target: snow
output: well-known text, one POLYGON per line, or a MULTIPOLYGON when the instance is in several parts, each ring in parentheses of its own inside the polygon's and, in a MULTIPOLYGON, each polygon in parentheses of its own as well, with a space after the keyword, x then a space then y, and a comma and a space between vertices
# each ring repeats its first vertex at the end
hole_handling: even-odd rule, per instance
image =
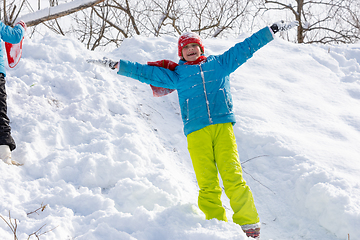
MULTIPOLYGON (((172 37, 151 38, 137 37, 125 40, 121 47, 111 52, 91 52, 75 39, 59 36, 46 35, 38 40, 24 39, 22 60, 14 69, 7 69, 8 112, 17 148, 13 153, 13 159, 25 164, 20 167, 8 165, 0 161, 0 194, 2 198, 0 214, 8 220, 10 210, 12 221, 17 218, 17 237, 24 240, 36 231, 40 239, 91 239, 153 240, 166 239, 193 240, 247 239, 238 225, 232 222, 229 201, 223 193, 223 202, 226 207, 229 221, 206 220, 197 205, 198 190, 182 127, 176 92, 162 98, 154 98, 149 86, 128 78, 116 75, 115 71, 87 63, 85 59, 96 59, 105 56, 115 60, 122 58, 143 63, 164 59, 177 60, 177 39, 172 37)), ((315 239, 322 240, 355 239, 360 237, 360 147, 360 44, 331 46, 293 44, 277 38, 259 51, 246 63, 231 75, 232 91, 237 123, 234 127, 245 178, 253 192, 262 223, 261 239, 315 239)), ((204 39, 205 54, 220 54, 236 43, 244 39, 245 35, 232 39, 204 39)), ((6 223, 0 219, 0 239, 12 239, 13 235, 6 223)))

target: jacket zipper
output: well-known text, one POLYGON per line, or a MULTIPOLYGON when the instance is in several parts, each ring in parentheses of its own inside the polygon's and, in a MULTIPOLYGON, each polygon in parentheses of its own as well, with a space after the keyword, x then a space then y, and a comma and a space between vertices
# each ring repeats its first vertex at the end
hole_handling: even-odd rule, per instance
POLYGON ((201 74, 203 85, 205 97, 206 103, 208 114, 210 124, 212 124, 213 123, 210 112, 209 101, 208 101, 206 88, 204 74, 200 63, 199 67, 200 67, 201 74))
POLYGON ((190 115, 189 106, 189 99, 186 99, 186 103, 187 115, 186 119, 188 122, 189 118, 189 113, 190 115))

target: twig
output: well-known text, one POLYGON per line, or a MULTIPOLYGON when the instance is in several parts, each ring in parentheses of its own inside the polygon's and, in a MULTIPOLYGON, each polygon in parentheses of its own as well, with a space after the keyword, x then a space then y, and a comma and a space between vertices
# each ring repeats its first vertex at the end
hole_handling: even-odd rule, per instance
POLYGON ((11 221, 11 217, 10 210, 9 211, 9 222, 4 219, 4 217, 0 215, 0 217, 9 227, 13 233, 14 235, 14 240, 18 240, 16 233, 17 229, 17 222, 15 218, 15 226, 13 225, 11 221))
POLYGON ((243 169, 243 172, 247 174, 254 180, 269 190, 273 193, 276 194, 275 192, 268 187, 266 186, 256 179, 250 174, 243 169))
POLYGON ((242 165, 252 160, 257 158, 269 156, 267 155, 262 155, 258 156, 251 158, 247 160, 240 164, 242 164, 242 165))
MULTIPOLYGON (((9 212, 9 218, 8 222, 0 213, 0 218, 8 225, 12 232, 14 236, 14 240, 18 240, 16 230, 17 232, 17 219, 12 219, 14 220, 14 224, 12 221, 10 211, 9 212)), ((36 231, 30 234, 27 239, 27 240, 31 239, 29 238, 34 235, 38 240, 40 240, 40 236, 52 231, 58 227, 58 226, 55 227, 49 230, 39 234, 39 233, 44 226, 46 226, 46 224, 45 224, 42 226, 36 231)), ((47 205, 44 205, 44 207, 41 203, 41 207, 32 212, 28 213, 27 215, 34 213, 37 213, 38 210, 44 211, 44 210, 47 205)))
POLYGON ((37 209, 31 212, 27 213, 27 215, 34 214, 32 213, 37 213, 38 215, 37 210, 38 212, 41 208, 41 211, 44 211, 47 205, 47 204, 43 206, 43 202, 41 205, 42 206, 37 209))
MULTIPOLYGON (((243 169, 245 168, 242 168, 243 172, 247 174, 254 180, 269 190, 273 193, 276 194, 275 192, 268 187, 266 186, 256 179, 250 174, 243 169)), ((268 156, 269 155, 261 155, 259 156, 258 156, 251 158, 247 160, 240 164, 242 165, 248 162, 257 158, 268 156)))
POLYGON ((158 111, 154 108, 147 104, 146 105, 155 111, 164 119, 164 118, 159 111, 158 111))
POLYGON ((39 240, 39 236, 36 234, 47 224, 45 224, 36 231, 32 233, 28 236, 28 240, 29 240, 32 235, 35 235, 39 240))
POLYGON ((58 227, 59 226, 57 226, 50 230, 44 232, 40 234, 38 234, 43 227, 47 225, 45 224, 36 231, 29 235, 28 239, 26 240, 29 240, 32 235, 34 235, 37 239, 41 239, 39 238, 40 236, 52 231, 58 227))
POLYGON ((12 229, 12 228, 9 224, 2 216, 1 214, 0 216, 1 220, 2 218, 4 222, 12 229))
POLYGON ((52 231, 58 227, 59 227, 59 225, 50 230, 44 232, 39 235, 40 236, 52 231))

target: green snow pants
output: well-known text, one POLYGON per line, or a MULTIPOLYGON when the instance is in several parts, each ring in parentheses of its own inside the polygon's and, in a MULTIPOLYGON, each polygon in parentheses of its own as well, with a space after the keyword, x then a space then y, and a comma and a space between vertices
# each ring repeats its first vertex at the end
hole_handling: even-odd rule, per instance
POLYGON ((218 170, 222 179, 226 194, 230 201, 231 208, 233 209, 233 222, 242 225, 254 224, 259 223, 259 217, 254 202, 252 193, 242 176, 242 169, 238 157, 237 147, 234 133, 232 123, 211 125, 197 131, 191 133, 187 136, 188 148, 192 161, 198 184, 200 189, 198 199, 199 208, 205 213, 207 219, 215 218, 219 220, 227 221, 226 213, 221 201, 221 196, 222 190, 219 184, 218 170))

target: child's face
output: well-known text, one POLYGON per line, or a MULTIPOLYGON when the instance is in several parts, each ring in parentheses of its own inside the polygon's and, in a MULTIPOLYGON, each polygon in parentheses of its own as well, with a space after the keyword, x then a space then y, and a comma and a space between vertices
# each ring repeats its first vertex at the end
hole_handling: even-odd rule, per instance
POLYGON ((201 55, 201 53, 202 53, 199 45, 195 43, 190 43, 183 47, 182 51, 182 55, 185 60, 188 61, 194 61, 198 59, 201 55))

